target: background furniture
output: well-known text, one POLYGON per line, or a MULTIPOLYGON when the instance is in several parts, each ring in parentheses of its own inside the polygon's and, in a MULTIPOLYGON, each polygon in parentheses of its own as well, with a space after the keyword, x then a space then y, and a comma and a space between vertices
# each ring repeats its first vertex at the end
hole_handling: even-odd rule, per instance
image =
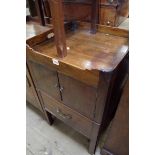
MULTIPOLYGON (((98 15, 97 22, 102 25, 114 26, 114 27, 118 26, 128 17, 129 13, 129 0, 98 0, 98 15)), ((92 0, 65 0, 63 1, 64 17, 65 21, 70 20, 75 18, 81 21, 90 22, 91 20, 91 11, 92 7, 91 6, 92 0)), ((42 2, 43 13, 44 19, 46 24, 51 24, 52 22, 52 14, 50 10, 49 1, 47 0, 41 0, 42 2)), ((92 1, 96 2, 94 0, 92 1)), ((94 4, 93 4, 94 6, 96 5, 94 4)))
POLYGON ((105 143, 101 151, 101 155, 129 155, 129 81, 127 81, 127 82, 123 91, 123 92, 120 103, 119 104, 117 111, 111 126, 108 132, 107 131, 107 136, 105 142, 105 143))
POLYGON ((28 10, 29 8, 30 15, 27 15, 26 18, 27 21, 34 21, 39 23, 44 26, 45 26, 45 22, 43 8, 43 1, 41 0, 28 0, 26 1, 27 5, 28 10))
POLYGON ((101 25, 105 25, 117 27, 118 26, 128 17, 129 13, 129 0, 102 0, 100 1, 99 18, 99 22, 101 25))

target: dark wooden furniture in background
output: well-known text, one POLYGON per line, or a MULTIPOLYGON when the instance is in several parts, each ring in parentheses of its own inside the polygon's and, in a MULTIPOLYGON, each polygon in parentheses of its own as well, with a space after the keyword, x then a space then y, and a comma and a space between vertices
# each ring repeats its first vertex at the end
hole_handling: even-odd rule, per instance
POLYGON ((89 149, 89 153, 94 154, 95 149, 98 138, 101 131, 105 130, 114 115, 118 102, 117 102, 121 85, 126 74, 126 71, 124 67, 126 62, 128 50, 128 31, 104 26, 99 26, 98 31, 95 35, 91 34, 89 30, 90 24, 83 23, 79 23, 78 29, 74 31, 71 31, 69 25, 66 29, 66 43, 68 48, 66 58, 59 58, 57 52, 53 37, 52 38, 53 29, 48 29, 36 36, 27 40, 27 63, 34 81, 39 99, 49 119, 50 114, 56 117, 76 130, 87 137, 90 141, 89 149))
MULTIPOLYGON (((129 13, 129 0, 98 0, 98 2, 94 0, 65 0, 63 1, 64 17, 65 21, 77 19, 81 21, 90 22, 91 20, 92 1, 93 2, 94 2, 93 6, 97 5, 98 3, 98 8, 99 8, 97 12, 98 16, 97 20, 94 22, 96 22, 102 25, 113 26, 115 27, 118 26, 128 17, 129 13)), ((52 13, 51 13, 48 0, 42 0, 43 9, 44 15, 44 19, 46 24, 51 24, 52 22, 52 13)), ((92 12, 95 13, 95 12, 96 11, 92 12)))
POLYGON ((34 0, 26 0, 27 6, 27 8, 29 8, 30 15, 33 17, 36 17, 37 15, 36 5, 34 0))
POLYGON ((27 0, 27 4, 30 14, 31 15, 27 15, 26 18, 27 21, 34 21, 39 23, 44 26, 45 26, 45 22, 43 8, 43 1, 41 0, 27 0))
MULTIPOLYGON (((77 20, 84 21, 88 21, 90 22, 93 17, 95 19, 94 22, 96 22, 96 19, 94 17, 94 16, 98 16, 98 8, 96 12, 95 10, 100 6, 96 5, 99 3, 98 0, 62 0, 63 4, 62 5, 64 12, 64 20, 67 21, 73 21, 79 19, 77 20)), ((42 0, 43 2, 43 7, 44 17, 46 24, 51 24, 52 22, 52 11, 50 9, 50 1, 48 0, 42 0)), ((55 2, 57 1, 52 1, 55 2)))
POLYGON ((105 143, 101 151, 101 155, 129 155, 129 81, 127 81, 127 82, 124 89, 117 111, 111 126, 108 132, 107 131, 107 136, 105 142, 105 143))
POLYGON ((118 26, 128 17, 129 13, 129 0, 101 0, 100 6, 99 17, 99 23, 102 25, 113 26, 117 27, 118 26))
MULTIPOLYGON (((52 13, 52 24, 54 28, 55 40, 55 42, 57 50, 58 56, 61 58, 65 57, 67 54, 66 40, 65 35, 64 20, 64 16, 63 1, 61 0, 49 0, 49 3, 50 9, 52 13)), ((93 34, 95 34, 97 29, 97 24, 98 12, 98 8, 99 4, 98 0, 90 0, 91 8, 91 22, 90 20, 91 25, 90 32, 93 34)), ((72 19, 70 19, 71 21, 76 20, 78 20, 77 19, 76 15, 74 18, 72 15, 72 19)), ((77 4, 75 3, 71 4, 76 7, 77 4)), ((83 1, 84 3, 85 1, 85 0, 83 1)), ((84 4, 82 2, 80 3, 84 4)))

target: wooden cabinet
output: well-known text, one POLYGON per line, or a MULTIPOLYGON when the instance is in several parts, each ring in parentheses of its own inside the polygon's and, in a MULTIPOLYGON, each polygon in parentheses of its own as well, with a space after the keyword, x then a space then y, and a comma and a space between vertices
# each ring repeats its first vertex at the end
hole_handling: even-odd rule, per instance
POLYGON ((26 100, 42 112, 43 112, 43 110, 37 95, 34 85, 29 72, 27 67, 26 69, 26 100))
POLYGON ((109 123, 112 119, 116 110, 118 104, 118 100, 126 73, 125 65, 128 60, 128 31, 104 26, 98 27, 98 32, 94 35, 89 33, 89 25, 81 23, 76 31, 70 31, 68 28, 68 32, 66 35, 66 42, 68 47, 67 56, 63 58, 59 58, 57 52, 56 44, 54 43, 52 38, 48 38, 49 34, 53 33, 53 29, 49 29, 34 37, 27 40, 27 45, 26 49, 27 55, 27 61, 40 101, 48 120, 52 119, 54 117, 59 119, 71 127, 85 136, 89 139, 89 153, 94 154, 97 142, 100 132, 105 130, 109 123))
MULTIPOLYGON (((114 26, 119 26, 127 17, 128 19, 129 11, 129 0, 99 0, 98 19, 98 23, 103 25, 114 26)), ((85 21, 90 22, 91 20, 91 6, 92 0, 64 0, 63 3, 64 17, 65 21, 68 21, 77 19, 81 21, 85 21)), ((43 8, 40 14, 44 14, 42 16, 42 23, 47 24, 51 24, 52 22, 52 17, 49 5, 49 1, 45 0, 42 0, 42 8, 43 8)))

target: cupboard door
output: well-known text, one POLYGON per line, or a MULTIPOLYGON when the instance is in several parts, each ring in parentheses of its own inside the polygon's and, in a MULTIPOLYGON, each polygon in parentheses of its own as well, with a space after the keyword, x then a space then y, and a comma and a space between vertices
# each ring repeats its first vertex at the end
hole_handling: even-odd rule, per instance
POLYGON ((33 73, 34 78, 36 85, 37 89, 41 90, 42 91, 52 97, 58 100, 61 100, 60 92, 59 87, 57 73, 56 71, 48 68, 40 64, 32 62, 29 63, 31 69, 33 73))
POLYGON ((91 119, 93 119, 96 99, 96 88, 94 88, 83 83, 79 81, 73 79, 60 73, 58 73, 59 80, 60 84, 60 90, 62 94, 62 102, 69 107, 77 111, 82 114, 91 119))
POLYGON ((35 89, 30 75, 28 71, 28 69, 26 69, 26 100, 41 111, 42 113, 42 108, 40 103, 35 89))

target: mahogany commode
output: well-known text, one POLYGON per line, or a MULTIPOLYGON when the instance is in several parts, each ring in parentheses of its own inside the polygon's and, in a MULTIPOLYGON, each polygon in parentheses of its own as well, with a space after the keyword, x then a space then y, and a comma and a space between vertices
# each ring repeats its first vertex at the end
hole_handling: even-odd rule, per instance
POLYGON ((113 117, 115 111, 118 103, 118 99, 120 95, 121 84, 123 83, 124 77, 126 74, 126 66, 125 64, 128 58, 128 31, 104 26, 98 26, 98 32, 94 35, 90 33, 89 24, 79 23, 78 29, 72 32, 67 24, 66 27, 67 56, 63 58, 58 57, 56 48, 53 37, 50 37, 53 32, 53 28, 47 28, 47 30, 27 40, 27 63, 35 85, 40 101, 48 120, 51 121, 50 114, 55 117, 56 117, 90 139, 89 153, 93 154, 94 153, 99 133, 106 128, 113 117))
MULTIPOLYGON (((47 26, 41 26, 34 22, 27 22, 27 44, 26 48, 27 52, 27 67, 33 84, 39 107, 42 107, 42 112, 51 125, 54 117, 58 118, 85 136, 90 140, 89 151, 90 154, 94 154, 97 142, 100 132, 105 130, 115 113, 121 93, 123 82, 127 73, 126 64, 128 60, 128 31, 126 30, 104 26, 96 25, 97 21, 97 14, 95 13, 91 14, 92 18, 91 23, 85 23, 77 22, 77 27, 73 30, 72 19, 77 20, 84 15, 83 14, 70 16, 67 23, 63 21, 67 16, 63 17, 62 0, 50 0, 50 7, 52 11, 52 18, 53 26, 47 25, 43 18, 44 13, 41 8, 41 0, 37 0, 38 10, 40 17, 41 24, 47 26)), ((98 1, 88 0, 97 4, 98 1)), ((80 2, 86 2, 87 0, 83 0, 80 2)))

